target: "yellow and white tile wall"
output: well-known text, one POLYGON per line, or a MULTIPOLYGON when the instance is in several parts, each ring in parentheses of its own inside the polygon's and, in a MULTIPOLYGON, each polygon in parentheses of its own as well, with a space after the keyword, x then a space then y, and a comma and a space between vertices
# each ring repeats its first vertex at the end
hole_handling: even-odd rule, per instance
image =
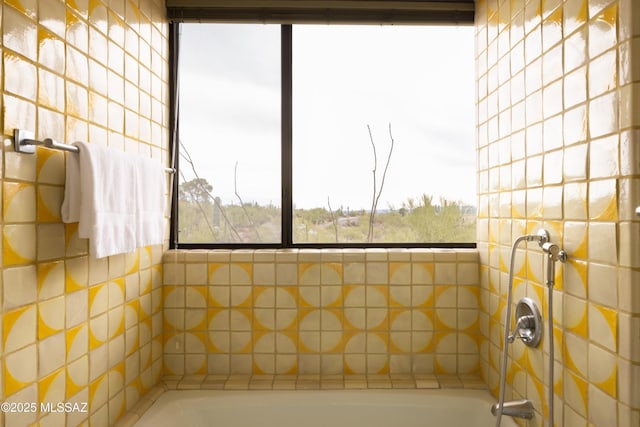
POLYGON ((292 374, 307 375, 392 374, 479 374, 479 296, 478 255, 475 250, 372 250, 192 251, 168 251, 164 258, 164 362, 167 375, 218 374, 292 374))
POLYGON ((0 321, 0 402, 88 402, 88 413, 0 413, 0 425, 14 426, 23 425, 109 425, 137 402, 138 398, 158 382, 162 369, 162 246, 147 247, 130 254, 97 260, 88 253, 87 241, 76 238, 77 224, 63 224, 59 215, 64 185, 65 153, 39 147, 35 155, 14 153, 12 145, 13 128, 32 130, 38 139, 52 138, 65 143, 81 140, 108 145, 166 161, 168 109, 167 24, 163 0, 4 0, 0 2, 1 34, 0 121, 3 131, 1 194, 2 259, 0 321))
MULTIPOLYGON (((554 296, 555 384, 548 384, 544 339, 541 349, 525 349, 519 342, 510 348, 508 397, 527 396, 539 411, 528 425, 542 426, 550 386, 556 394, 555 426, 634 426, 640 423, 640 221, 633 213, 640 199, 640 4, 635 0, 480 0, 476 2, 479 218, 477 251, 181 251, 164 253, 161 246, 143 248, 133 254, 95 260, 73 226, 62 224, 59 213, 64 184, 65 154, 39 147, 36 155, 14 154, 10 141, 14 127, 33 130, 38 138, 50 137, 65 142, 88 140, 166 161, 168 112, 167 25, 163 0, 0 0, 0 80, 3 141, 1 164, 0 400, 12 402, 89 402, 89 413, 0 413, 0 425, 111 425, 165 374, 351 374, 404 373, 471 374, 480 372, 492 391, 497 391, 510 245, 517 236, 544 226, 567 251, 571 260, 558 268, 554 296)), ((547 308, 542 252, 523 246, 516 260, 515 301, 526 294, 547 308)))
MULTIPOLYGON (((549 385, 546 336, 540 349, 527 349, 519 342, 510 347, 507 398, 527 397, 535 402, 536 418, 524 425, 543 426, 543 416, 548 414, 546 395, 551 387, 555 393, 555 426, 640 426, 640 339, 640 220, 633 212, 640 202, 640 3, 633 0, 482 0, 476 1, 479 213, 478 240, 481 268, 481 373, 492 391, 497 394, 506 298, 510 245, 516 237, 545 226, 569 254, 569 263, 558 266, 554 296, 555 384, 549 385)), ((514 302, 526 295, 538 301, 546 319, 547 296, 542 253, 535 244, 517 251, 514 302)))

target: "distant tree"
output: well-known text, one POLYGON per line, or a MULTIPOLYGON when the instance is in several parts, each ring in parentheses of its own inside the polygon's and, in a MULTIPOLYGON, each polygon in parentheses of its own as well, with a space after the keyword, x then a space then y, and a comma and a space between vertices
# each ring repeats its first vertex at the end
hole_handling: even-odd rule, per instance
POLYGON ((213 188, 205 178, 195 178, 179 185, 179 199, 188 202, 203 203, 209 201, 211 192, 213 188))

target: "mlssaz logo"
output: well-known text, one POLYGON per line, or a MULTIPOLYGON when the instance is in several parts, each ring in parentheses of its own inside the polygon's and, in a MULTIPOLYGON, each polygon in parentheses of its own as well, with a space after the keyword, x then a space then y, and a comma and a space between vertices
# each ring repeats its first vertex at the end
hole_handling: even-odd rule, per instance
POLYGON ((71 413, 75 412, 86 413, 88 412, 88 402, 59 402, 55 403, 51 402, 44 402, 40 404, 40 412, 55 413, 71 413))

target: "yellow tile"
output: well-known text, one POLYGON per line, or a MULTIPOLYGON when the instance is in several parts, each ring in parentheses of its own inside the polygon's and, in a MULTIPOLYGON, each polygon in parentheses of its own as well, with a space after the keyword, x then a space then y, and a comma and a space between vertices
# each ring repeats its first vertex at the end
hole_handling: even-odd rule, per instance
POLYGON ((61 220, 60 213, 60 208, 62 205, 62 201, 64 197, 64 191, 62 187, 57 187, 45 185, 38 185, 38 222, 58 222, 61 220))
POLYGON ((141 307, 140 299, 130 301, 125 304, 125 329, 129 329, 134 327, 138 327, 140 320, 148 319, 148 315, 144 311, 142 316, 140 315, 141 307))
POLYGON ((100 31, 105 34, 107 34, 108 28, 107 9, 100 0, 89 0, 88 8, 89 22, 100 31))
POLYGON ((64 239, 65 228, 63 224, 55 223, 50 224, 39 224, 37 228, 38 232, 38 237, 37 258, 40 260, 50 260, 62 258, 65 254, 64 239))
POLYGON ((106 313, 90 319, 89 324, 90 329, 89 342, 89 348, 94 349, 105 343, 109 337, 109 328, 108 317, 106 313))
POLYGON ((36 314, 37 310, 35 305, 28 306, 4 313, 2 321, 3 329, 3 350, 7 353, 17 350, 27 345, 35 342, 36 338, 37 325, 36 320, 36 314))
POLYGON ((345 322, 344 327, 346 331, 348 329, 363 330, 366 328, 366 309, 363 307, 358 308, 354 308, 346 307, 344 310, 344 318, 345 322))
POLYGON ((65 326, 65 301, 63 297, 61 297, 38 303, 38 338, 43 339, 63 330, 65 326))
POLYGON ((58 75, 43 69, 38 70, 38 102, 39 106, 46 107, 59 112, 64 112, 65 105, 64 92, 64 80, 58 75))
POLYGON ((563 11, 564 11, 563 17, 564 21, 564 33, 565 37, 570 34, 576 29, 586 23, 588 18, 587 0, 567 0, 565 3, 563 11))
POLYGON ((342 281, 343 271, 341 263, 331 263, 325 262, 320 265, 320 283, 323 285, 341 285, 342 281))
POLYGON ((388 283, 388 264, 384 262, 366 262, 366 284, 384 284, 388 283))
MULTIPOLYGON (((557 43, 561 41, 562 36, 563 11, 562 7, 557 7, 555 10, 546 16, 542 23, 543 41, 543 50, 547 51, 548 50, 557 43)), ((549 2, 545 3, 546 8, 549 2)))
POLYGON ((26 347, 13 353, 6 355, 4 359, 4 396, 9 396, 28 386, 37 379, 37 353, 35 344, 26 347))
POLYGON ((587 307, 585 301, 566 295, 565 298, 564 317, 565 315, 564 323, 567 328, 571 331, 584 338, 587 338, 589 333, 589 323, 587 315, 587 307))
POLYGON ((109 291, 108 287, 104 283, 99 285, 93 286, 89 289, 89 316, 94 317, 106 313, 108 309, 109 303, 109 291))
MULTIPOLYGON (((617 24, 618 7, 617 2, 616 1, 596 15, 589 25, 589 57, 594 58, 601 53, 615 45, 617 41, 617 36, 616 32, 617 24)), ((589 10, 591 14, 595 10, 589 10)))
POLYGON ((240 285, 250 285, 252 282, 252 264, 246 263, 232 263, 230 266, 230 283, 235 286, 240 285))
POLYGON ((83 52, 69 45, 66 45, 66 64, 65 73, 66 77, 80 84, 87 85, 88 83, 88 58, 83 52))
POLYGON ((9 51, 5 50, 3 54, 5 91, 34 100, 36 96, 37 78, 37 74, 35 65, 23 59, 9 51))
POLYGON ((61 402, 65 400, 66 393, 65 392, 65 369, 61 368, 45 377, 39 380, 38 384, 39 398, 39 402, 61 402))
MULTIPOLYGON (((589 418, 593 425, 601 425, 610 423, 613 425, 620 425, 618 422, 618 412, 617 410, 619 403, 616 398, 607 394, 595 386, 590 384, 588 391, 589 398, 588 401, 588 406, 589 418)), ((620 411, 621 414, 627 411, 627 409, 620 411)))
POLYGON ((414 309, 411 314, 412 319, 411 321, 413 331, 432 331, 437 328, 434 326, 435 319, 434 316, 434 310, 414 309))
POLYGON ((434 367, 434 372, 439 375, 451 375, 457 373, 457 359, 455 355, 438 354, 435 358, 434 367))
POLYGON ((66 329, 67 360, 74 360, 84 354, 88 351, 89 333, 89 327, 87 323, 74 327, 66 329))
POLYGON ((207 268, 208 270, 209 283, 213 285, 229 285, 229 268, 228 264, 210 263, 207 268))
MULTIPOLYGON (((563 217, 563 192, 564 188, 561 186, 555 186, 551 187, 545 187, 543 190, 543 201, 544 217, 550 220, 553 219, 559 219, 563 217)), ((561 177, 558 177, 558 181, 562 179, 561 177)))
POLYGON ((3 184, 3 215, 5 223, 12 223, 31 222, 35 221, 36 215, 36 209, 35 186, 27 183, 9 182, 4 181, 3 184))
POLYGON ((85 52, 88 51, 88 29, 86 25, 76 14, 69 10, 67 10, 66 23, 66 40, 67 44, 75 47, 85 52))
POLYGON ((589 344, 587 340, 572 334, 566 334, 564 342, 564 354, 566 367, 567 367, 584 378, 586 378, 588 374, 588 346, 589 344))
POLYGON ((4 9, 3 21, 5 22, 3 26, 3 41, 4 47, 14 51, 24 56, 33 61, 37 61, 37 27, 36 22, 32 20, 35 16, 36 7, 33 1, 23 2, 15 2, 14 0, 13 5, 18 6, 18 10, 8 7, 4 9), (31 6, 23 7, 25 3, 31 3, 31 6))
POLYGON ((443 308, 444 307, 452 308, 456 307, 457 303, 457 286, 443 286, 435 285, 435 307, 443 308))
POLYGON ((276 275, 275 264, 271 263, 256 263, 253 268, 254 280, 254 285, 274 285, 276 282, 276 275))
POLYGON ((617 199, 616 180, 607 180, 590 182, 589 187, 589 216, 591 220, 606 221, 615 221, 617 218, 617 199))
POLYGON ((74 395, 87 385, 88 385, 88 356, 85 356, 67 365, 67 378, 66 385, 67 399, 74 395))
POLYGON ((589 129, 592 137, 597 137, 616 132, 618 128, 618 122, 619 96, 616 92, 612 92, 594 99, 589 102, 589 129))
POLYGON ((47 375, 64 366, 66 358, 65 343, 65 337, 64 332, 60 332, 38 341, 38 376, 41 377, 47 375))
POLYGON ((430 262, 414 262, 412 266, 412 284, 417 285, 422 285, 433 284, 435 268, 435 264, 430 262))
MULTIPOLYGON (((38 125, 35 132, 40 135, 45 135, 59 141, 64 139, 65 123, 65 118, 63 113, 42 106, 38 106, 38 125)), ((61 109, 63 109, 65 105, 62 105, 61 109)))
POLYGON ((610 396, 616 398, 617 396, 617 364, 615 354, 608 352, 595 345, 591 344, 589 347, 589 381, 598 387, 610 396))
POLYGON ((211 286, 209 290, 209 294, 208 307, 228 307, 230 300, 230 288, 227 286, 211 286))
POLYGON ((596 304, 590 303, 588 312, 589 332, 589 338, 600 345, 612 351, 616 351, 618 346, 617 331, 617 314, 616 310, 604 307, 596 304))
MULTIPOLYGON (((367 292, 365 287, 359 286, 345 285, 344 290, 344 307, 364 307, 366 304, 366 296, 367 292)), ((315 294, 311 294, 305 289, 301 289, 301 295, 305 301, 312 304, 315 300, 315 294)))
POLYGON ((108 402, 109 391, 108 388, 108 378, 106 374, 104 374, 89 384, 89 404, 93 407, 99 407, 103 405, 108 402))
POLYGON ((458 312, 458 317, 457 328, 462 331, 462 330, 467 331, 472 333, 478 329, 479 325, 479 314, 477 310, 473 309, 459 309, 458 312))
POLYGON ((37 267, 38 293, 38 299, 43 300, 63 295, 65 287, 65 282, 64 278, 65 268, 64 262, 60 261, 48 263, 39 263, 37 267))
POLYGON ((412 290, 411 286, 394 285, 389 288, 389 305, 392 307, 411 307, 412 290))
MULTIPOLYGON (((5 110, 4 121, 4 132, 6 135, 13 134, 14 129, 35 129, 36 125, 36 107, 34 101, 14 97, 4 93, 3 100, 5 110)), ((35 181, 35 156, 25 156, 24 154, 11 151, 4 152, 5 162, 4 177, 10 179, 17 179, 25 181, 35 181)))
MULTIPOLYGON (((70 81, 66 81, 66 110, 68 115, 79 118, 87 118, 89 109, 89 98, 87 89, 70 81)), ((83 138, 77 138, 83 140, 87 140, 86 136, 83 138)))
MULTIPOLYGON (((367 368, 367 373, 381 375, 389 373, 389 360, 387 355, 375 354, 366 354, 367 368)), ((388 378, 380 382, 378 381, 373 382, 373 384, 371 380, 368 381, 368 387, 375 388, 391 388, 391 383, 388 378)))

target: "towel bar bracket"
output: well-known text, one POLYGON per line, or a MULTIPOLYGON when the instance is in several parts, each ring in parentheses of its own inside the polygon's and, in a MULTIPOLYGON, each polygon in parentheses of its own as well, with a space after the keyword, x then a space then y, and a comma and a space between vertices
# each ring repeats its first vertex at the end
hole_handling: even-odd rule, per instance
POLYGON ((36 145, 39 141, 34 140, 34 133, 28 130, 14 129, 14 149, 16 152, 23 153, 31 154, 35 153, 36 145))
POLYGON ((16 152, 32 154, 35 153, 35 146, 40 145, 47 147, 47 148, 72 152, 78 153, 79 149, 76 146, 60 143, 50 138, 47 138, 42 141, 36 140, 34 138, 34 133, 26 130, 14 129, 14 148, 16 152))

